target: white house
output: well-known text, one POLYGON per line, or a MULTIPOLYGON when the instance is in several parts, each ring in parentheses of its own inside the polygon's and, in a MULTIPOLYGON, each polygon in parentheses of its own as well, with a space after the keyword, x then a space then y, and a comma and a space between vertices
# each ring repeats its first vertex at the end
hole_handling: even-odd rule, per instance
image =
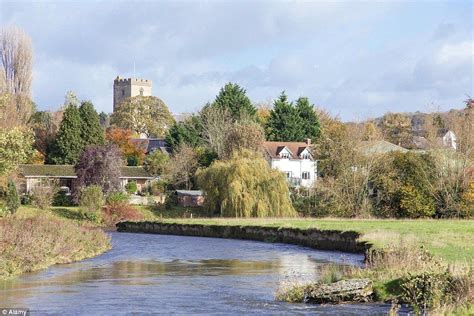
POLYGON ((305 142, 264 142, 263 146, 264 148, 266 158, 271 167, 279 170, 286 174, 286 176, 291 186, 300 186, 309 187, 313 185, 317 179, 317 162, 314 158, 311 152, 311 142, 309 139, 305 142))

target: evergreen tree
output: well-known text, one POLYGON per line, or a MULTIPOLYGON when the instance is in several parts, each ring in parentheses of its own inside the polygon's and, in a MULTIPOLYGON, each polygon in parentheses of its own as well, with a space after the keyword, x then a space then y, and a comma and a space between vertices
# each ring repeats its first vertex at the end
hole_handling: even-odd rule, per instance
POLYGON ((64 112, 63 119, 56 137, 52 154, 49 162, 55 164, 74 164, 77 160, 83 149, 84 145, 81 135, 81 130, 82 124, 79 109, 74 104, 70 103, 66 108, 64 112))
POLYGON ((301 120, 301 127, 303 131, 304 138, 310 138, 311 140, 315 140, 320 137, 321 131, 321 127, 319 119, 314 109, 314 105, 310 104, 308 98, 304 97, 300 97, 296 102, 296 109, 301 120))
POLYGON ((20 198, 17 191, 16 187, 13 181, 9 180, 8 182, 6 196, 6 207, 8 211, 12 214, 14 214, 20 206, 20 198))
POLYGON ((105 142, 104 135, 104 131, 100 124, 100 118, 94 107, 92 103, 88 101, 83 101, 79 108, 79 112, 81 119, 81 136, 84 146, 95 145, 103 145, 105 142))
POLYGON ((214 105, 227 108, 229 110, 234 121, 240 120, 244 118, 255 118, 256 114, 256 108, 252 104, 250 100, 246 94, 246 90, 242 88, 237 84, 234 84, 229 82, 221 89, 215 100, 213 104, 214 105))
POLYGON ((274 107, 271 111, 270 116, 266 125, 266 129, 267 139, 273 141, 303 141, 306 136, 302 127, 303 123, 301 118, 299 115, 297 108, 294 107, 292 103, 288 102, 286 94, 282 92, 279 98, 274 101, 274 107))

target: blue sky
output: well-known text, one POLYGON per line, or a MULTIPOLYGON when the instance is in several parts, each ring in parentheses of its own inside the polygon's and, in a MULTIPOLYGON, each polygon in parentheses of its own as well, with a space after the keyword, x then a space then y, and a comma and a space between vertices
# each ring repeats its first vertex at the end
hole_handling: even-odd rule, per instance
POLYGON ((254 103, 269 103, 284 89, 291 99, 307 95, 313 103, 346 120, 358 120, 377 116, 387 111, 430 111, 460 108, 467 95, 473 96, 474 48, 473 23, 474 1, 199 1, 48 1, 40 2, 0 0, 0 25, 14 24, 22 28, 32 37, 35 57, 34 62, 33 97, 40 109, 56 109, 61 105, 67 91, 74 90, 80 99, 90 99, 99 111, 111 112, 113 79, 117 76, 132 76, 135 62, 136 76, 153 80, 153 93, 164 100, 173 112, 190 112, 198 110, 205 103, 213 99, 225 82, 237 82, 243 86, 254 103))

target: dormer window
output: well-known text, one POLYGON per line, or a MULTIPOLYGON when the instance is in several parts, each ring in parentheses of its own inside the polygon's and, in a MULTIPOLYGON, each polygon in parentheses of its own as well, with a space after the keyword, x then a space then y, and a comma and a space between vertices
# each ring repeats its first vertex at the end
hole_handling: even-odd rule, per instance
POLYGON ((281 158, 288 159, 290 158, 290 154, 286 152, 282 152, 280 155, 281 158))
POLYGON ((311 157, 309 153, 303 153, 301 156, 302 159, 310 159, 311 157))

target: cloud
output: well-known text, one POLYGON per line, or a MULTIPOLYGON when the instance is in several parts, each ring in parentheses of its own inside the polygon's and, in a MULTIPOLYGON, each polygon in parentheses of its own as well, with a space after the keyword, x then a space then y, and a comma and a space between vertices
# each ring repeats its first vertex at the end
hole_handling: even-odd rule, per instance
POLYGON ((116 75, 132 76, 135 63, 137 76, 153 80, 153 93, 163 99, 175 113, 194 111, 213 98, 225 82, 232 81, 243 85, 254 102, 267 101, 285 90, 293 100, 302 95, 345 119, 378 115, 386 111, 422 109, 425 104, 436 102, 446 107, 458 106, 466 93, 472 93, 472 25, 463 22, 472 19, 472 12, 440 3, 426 5, 395 2, 361 3, 348 2, 192 1, 128 2, 4 2, 0 3, 2 23, 19 25, 31 35, 35 49, 35 76, 33 84, 33 95, 40 108, 52 109, 61 104, 67 90, 74 90, 80 98, 91 99, 99 110, 110 112, 112 108, 112 84, 116 75))

